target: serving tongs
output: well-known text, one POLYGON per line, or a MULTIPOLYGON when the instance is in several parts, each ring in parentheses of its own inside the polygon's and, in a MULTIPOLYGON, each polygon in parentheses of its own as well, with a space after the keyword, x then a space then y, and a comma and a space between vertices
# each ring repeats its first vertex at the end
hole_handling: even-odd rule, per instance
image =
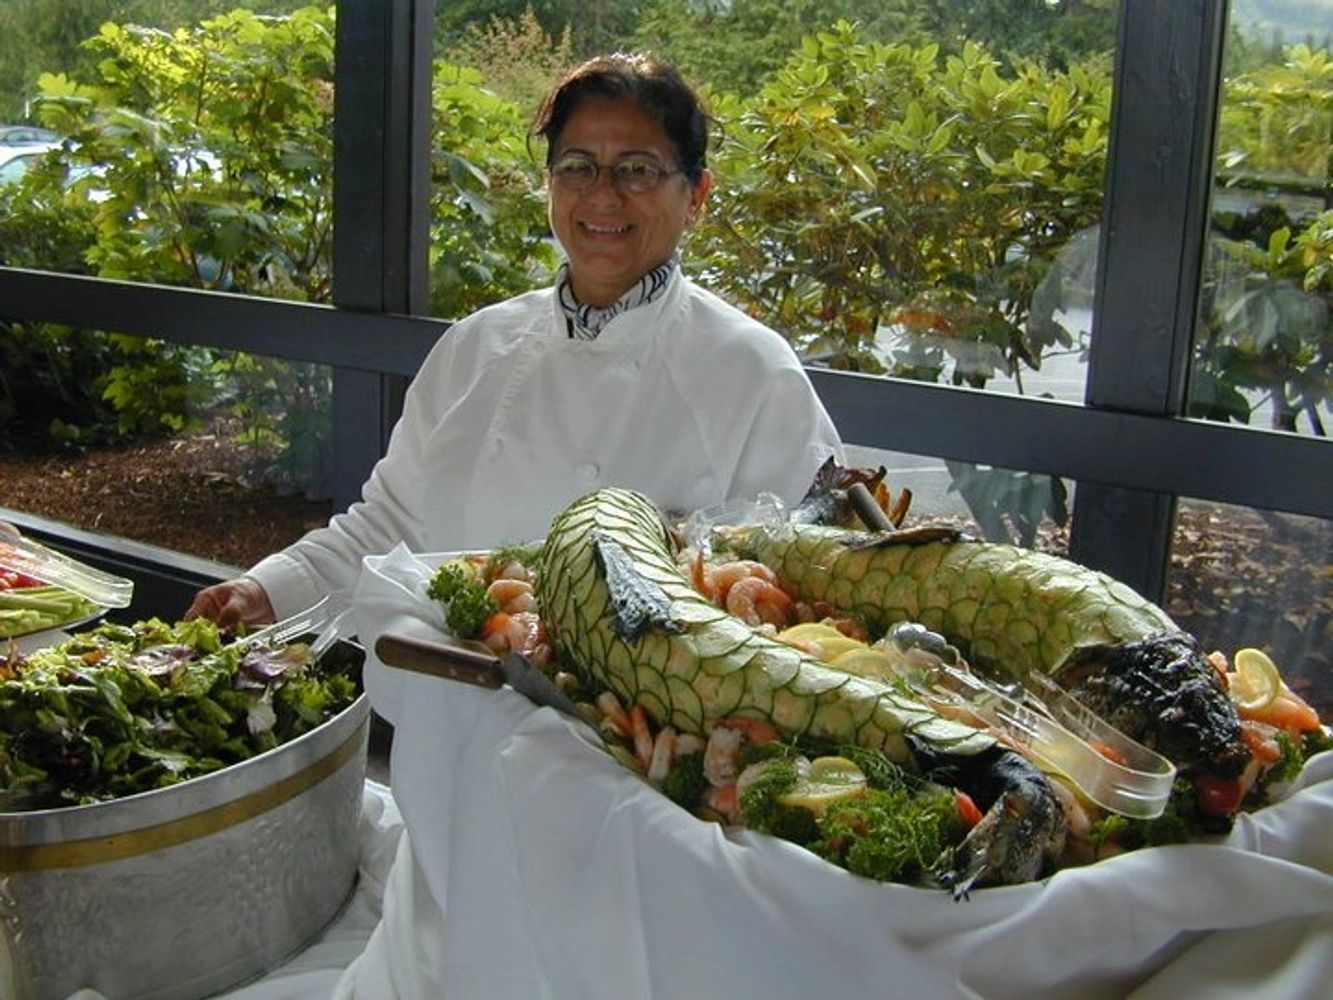
POLYGON ((1044 767, 1064 775, 1086 797, 1107 810, 1134 818, 1149 819, 1163 814, 1176 774, 1175 766, 1154 751, 1120 732, 1052 681, 1034 677, 1032 681, 1047 690, 1047 701, 1024 689, 1013 697, 992 681, 941 661, 924 673, 908 677, 908 685, 925 698, 959 707, 982 724, 993 728, 1044 767))
POLYGON ((264 645, 273 646, 282 645, 300 636, 312 633, 319 633, 316 643, 323 639, 327 645, 329 640, 324 637, 331 635, 336 639, 336 625, 341 622, 342 616, 333 616, 330 597, 326 596, 310 606, 289 616, 255 631, 238 637, 233 644, 238 648, 248 648, 264 645))
MULTIPOLYGON (((1163 814, 1178 769, 1166 758, 1114 728, 1052 679, 1033 673, 1026 686, 1003 685, 932 656, 930 666, 903 674, 908 685, 925 698, 962 709, 984 725, 994 728, 1042 765, 1067 777, 1088 799, 1110 811, 1134 818, 1149 819, 1163 814)), ((893 526, 867 489, 858 483, 847 491, 860 519, 873 531, 893 530, 893 526)))
POLYGON ((0 567, 29 576, 46 584, 63 588, 95 604, 108 608, 124 608, 131 604, 134 585, 131 580, 98 570, 62 554, 20 533, 11 526, 5 525, 6 530, 0 530, 0 567))

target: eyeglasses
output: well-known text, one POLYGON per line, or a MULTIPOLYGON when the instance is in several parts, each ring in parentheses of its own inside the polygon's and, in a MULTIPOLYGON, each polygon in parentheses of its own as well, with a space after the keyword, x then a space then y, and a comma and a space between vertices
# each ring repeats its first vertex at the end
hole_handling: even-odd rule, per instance
POLYGON ((629 155, 610 164, 600 164, 592 158, 582 154, 572 153, 563 156, 550 166, 549 171, 553 184, 571 192, 583 192, 593 189, 603 170, 609 171, 615 188, 622 194, 644 194, 653 191, 668 177, 683 172, 679 169, 666 169, 653 160, 629 155))

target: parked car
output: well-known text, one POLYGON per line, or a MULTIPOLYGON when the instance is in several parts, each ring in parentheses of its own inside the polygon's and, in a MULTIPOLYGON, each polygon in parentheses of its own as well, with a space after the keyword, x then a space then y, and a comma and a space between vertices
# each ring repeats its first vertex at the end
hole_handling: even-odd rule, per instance
POLYGON ((59 135, 53 131, 37 126, 20 124, 0 125, 0 145, 4 146, 40 143, 51 143, 59 140, 59 135))
POLYGON ((60 147, 58 142, 43 142, 18 145, 8 145, 0 144, 0 184, 16 183, 28 169, 42 156, 48 151, 60 147))

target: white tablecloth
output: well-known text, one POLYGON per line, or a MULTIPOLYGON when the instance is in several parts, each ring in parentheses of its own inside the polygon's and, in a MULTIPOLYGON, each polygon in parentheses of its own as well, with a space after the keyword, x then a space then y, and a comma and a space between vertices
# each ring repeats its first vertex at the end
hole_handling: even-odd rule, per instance
MULTIPOLYGON (((228 994, 227 1000, 322 1000, 328 998, 553 997, 963 997, 1327 998, 1333 978, 1333 883, 1327 831, 1333 812, 1333 755, 1325 754, 1307 769, 1304 784, 1287 802, 1244 820, 1226 845, 1146 850, 1084 870, 1063 872, 1041 886, 980 890, 956 905, 943 893, 864 883, 776 840, 720 831, 689 819, 659 797, 597 777, 601 795, 567 797, 550 773, 583 761, 580 738, 549 711, 519 707, 519 730, 482 773, 492 777, 496 794, 473 803, 464 817, 406 838, 388 788, 366 785, 362 878, 351 905, 319 941, 266 979, 228 994), (565 744, 539 766, 520 765, 516 758, 551 748, 548 737, 565 744), (590 823, 583 809, 608 795, 620 800, 590 823), (438 896, 431 883, 443 870, 450 883, 438 896), (477 855, 470 846, 489 836, 496 840, 477 855)), ((419 816, 427 823, 453 807, 429 802, 419 816)), ((489 716, 493 706, 467 705, 489 716)))
MULTIPOLYGON (((359 885, 347 908, 316 943, 262 980, 228 993, 227 1000, 524 1000, 610 1000, 763 997, 834 1000, 874 997, 1141 997, 1282 997, 1293 1000, 1333 997, 1333 752, 1314 758, 1281 802, 1242 818, 1224 842, 1142 850, 1027 885, 979 890, 956 904, 947 893, 860 880, 783 841, 696 821, 601 752, 577 726, 506 688, 494 692, 385 667, 371 656, 366 674, 373 705, 394 724, 392 788, 365 786, 359 885)), ((430 633, 441 625, 439 609, 414 596, 430 565, 402 551, 369 562, 356 603, 360 635, 368 650, 383 631, 430 633)))
MULTIPOLYGON (((300 998, 578 998, 660 998, 1071 997, 1329 997, 1333 967, 1333 753, 1313 759, 1282 802, 1241 819, 1224 842, 1142 850, 1028 885, 979 890, 960 903, 944 892, 870 882, 838 870, 792 844, 695 820, 611 760, 565 719, 509 690, 489 691, 387 668, 371 659, 366 681, 376 708, 396 726, 392 762, 393 793, 367 785, 363 878, 352 906, 317 944, 263 981, 230 994, 230 1000, 296 1000, 300 998)), ((368 649, 382 630, 430 632, 439 612, 411 595, 426 566, 402 551, 369 562, 356 603, 360 634, 368 649)))

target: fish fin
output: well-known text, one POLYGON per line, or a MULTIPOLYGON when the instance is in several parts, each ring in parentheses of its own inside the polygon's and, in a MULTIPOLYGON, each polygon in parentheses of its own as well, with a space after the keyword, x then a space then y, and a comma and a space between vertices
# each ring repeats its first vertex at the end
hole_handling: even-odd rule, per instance
POLYGON ((802 499, 790 514, 790 519, 796 523, 848 526, 857 522, 853 507, 848 497, 848 490, 853 484, 862 483, 874 494, 881 485, 886 475, 886 468, 881 465, 876 469, 840 466, 831 455, 818 469, 811 485, 802 499))
POLYGON ((670 633, 680 633, 683 627, 670 616, 671 600, 659 584, 641 573, 621 544, 603 533, 597 531, 593 540, 597 560, 606 581, 615 618, 613 629, 618 636, 627 641, 634 641, 651 630, 670 633))
POLYGON ((944 526, 920 526, 908 529, 901 529, 889 532, 880 532, 853 543, 848 548, 863 549, 883 547, 891 545, 922 545, 940 542, 945 543, 969 542, 977 539, 956 528, 944 526))

